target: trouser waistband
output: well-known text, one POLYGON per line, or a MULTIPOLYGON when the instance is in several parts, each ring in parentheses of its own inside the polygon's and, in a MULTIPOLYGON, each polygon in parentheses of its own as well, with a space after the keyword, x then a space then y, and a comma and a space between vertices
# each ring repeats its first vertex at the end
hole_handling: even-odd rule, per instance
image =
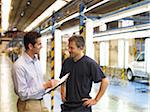
POLYGON ((23 102, 32 101, 43 101, 43 98, 39 99, 28 99, 23 101, 19 99, 19 100, 23 102))

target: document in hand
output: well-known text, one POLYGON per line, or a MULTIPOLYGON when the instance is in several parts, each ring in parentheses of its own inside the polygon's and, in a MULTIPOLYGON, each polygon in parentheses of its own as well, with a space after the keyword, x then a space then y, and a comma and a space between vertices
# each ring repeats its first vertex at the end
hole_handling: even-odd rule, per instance
POLYGON ((45 94, 50 92, 55 89, 66 81, 69 76, 70 73, 68 73, 64 76, 63 76, 55 86, 46 90, 45 93, 45 94))

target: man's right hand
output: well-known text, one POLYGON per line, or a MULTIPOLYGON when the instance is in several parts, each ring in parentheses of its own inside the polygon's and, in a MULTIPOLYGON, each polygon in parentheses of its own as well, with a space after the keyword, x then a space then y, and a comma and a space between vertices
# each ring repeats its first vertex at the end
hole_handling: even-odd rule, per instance
POLYGON ((59 81, 54 79, 52 79, 48 81, 44 84, 43 85, 45 89, 51 88, 56 85, 59 81))
POLYGON ((65 96, 61 95, 62 102, 65 102, 66 100, 65 96))
POLYGON ((64 103, 66 100, 66 95, 65 84, 62 84, 61 87, 61 98, 64 103))

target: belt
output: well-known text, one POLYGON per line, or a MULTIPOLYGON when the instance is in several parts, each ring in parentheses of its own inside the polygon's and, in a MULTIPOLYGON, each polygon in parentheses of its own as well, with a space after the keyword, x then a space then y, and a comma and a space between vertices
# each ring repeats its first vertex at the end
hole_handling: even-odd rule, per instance
POLYGON ((44 99, 42 98, 38 99, 29 99, 24 101, 42 101, 44 99))
POLYGON ((44 99, 42 98, 38 99, 36 99, 40 101, 44 99))

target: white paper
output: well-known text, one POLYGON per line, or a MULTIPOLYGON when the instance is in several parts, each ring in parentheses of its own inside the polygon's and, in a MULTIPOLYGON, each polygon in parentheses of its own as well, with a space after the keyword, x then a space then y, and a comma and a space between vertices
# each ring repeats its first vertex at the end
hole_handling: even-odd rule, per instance
POLYGON ((45 91, 45 93, 48 93, 52 90, 60 85, 67 80, 68 77, 70 73, 68 73, 64 76, 63 76, 55 86, 52 87, 54 88, 50 88, 45 91))

